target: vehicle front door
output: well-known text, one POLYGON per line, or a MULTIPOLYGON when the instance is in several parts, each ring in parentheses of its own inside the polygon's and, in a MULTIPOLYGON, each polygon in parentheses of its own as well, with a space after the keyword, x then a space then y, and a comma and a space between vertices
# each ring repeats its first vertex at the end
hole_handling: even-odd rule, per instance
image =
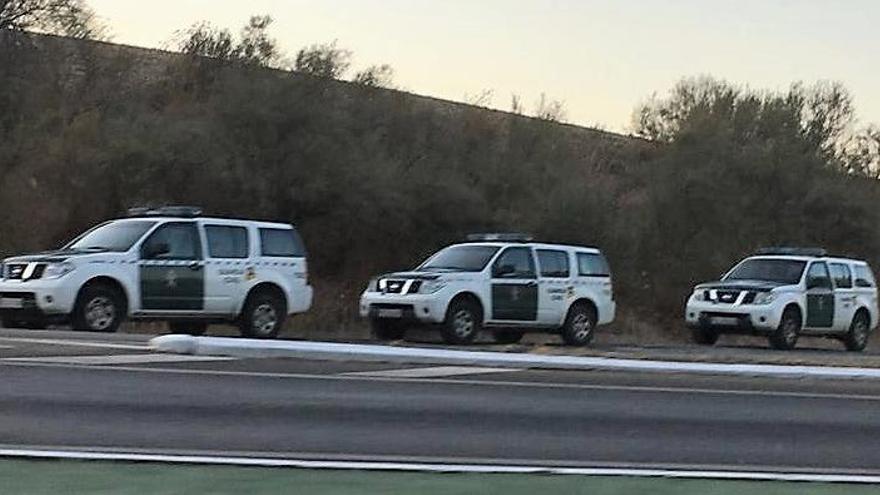
POLYGON ((530 247, 510 247, 500 254, 492 266, 491 296, 492 304, 492 320, 501 321, 533 322, 537 321, 538 297, 538 288, 534 258, 530 247))
POLYGON ((202 249, 198 231, 195 222, 169 222, 158 227, 141 245, 139 267, 142 310, 156 312, 201 312, 204 308, 204 291, 205 285, 202 249))
POLYGON ((834 284, 835 304, 834 329, 840 331, 848 329, 850 326, 856 310, 856 292, 854 288, 853 281, 852 271, 849 265, 844 263, 830 263, 829 267, 834 284))
POLYGON ((823 262, 813 262, 808 269, 806 283, 807 293, 806 295, 807 309, 806 328, 830 330, 834 322, 835 308, 835 295, 827 264, 823 262))

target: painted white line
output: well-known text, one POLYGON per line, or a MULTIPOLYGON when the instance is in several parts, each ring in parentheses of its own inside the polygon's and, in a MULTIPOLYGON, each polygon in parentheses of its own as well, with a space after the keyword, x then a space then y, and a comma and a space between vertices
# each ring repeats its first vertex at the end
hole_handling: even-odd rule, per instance
POLYGON ((49 339, 27 338, 0 337, 0 341, 17 343, 38 344, 78 347, 105 348, 109 349, 130 350, 140 350, 138 351, 150 350, 149 344, 118 344, 101 342, 74 340, 49 339))
POLYGON ((342 373, 340 375, 349 376, 380 377, 399 378, 437 378, 455 376, 461 376, 477 374, 504 373, 514 372, 519 370, 508 368, 465 367, 463 366, 443 366, 441 367, 413 368, 386 370, 354 372, 342 373))
POLYGON ((454 473, 505 474, 542 474, 597 476, 658 477, 739 480, 825 482, 836 483, 880 484, 880 476, 852 474, 821 474, 793 472, 691 470, 619 468, 603 467, 592 468, 515 465, 445 464, 363 461, 335 461, 300 459, 158 454, 59 450, 1 449, 0 457, 73 460, 146 462, 178 464, 199 464, 318 469, 388 471, 454 473))
POLYGON ((185 362, 218 361, 234 360, 237 358, 227 357, 205 356, 194 356, 150 353, 146 354, 100 355, 76 356, 52 356, 5 358, 0 360, 6 362, 19 362, 52 363, 89 365, 107 365, 130 364, 185 362))
POLYGON ((202 369, 115 366, 90 367, 81 365, 29 362, 10 362, 0 359, 0 366, 19 367, 63 368, 94 372, 124 372, 170 374, 205 376, 226 376, 230 377, 305 380, 355 381, 424 384, 437 384, 473 387, 475 386, 555 389, 647 393, 689 394, 729 396, 754 396, 805 399, 859 401, 880 402, 880 395, 796 392, 765 390, 724 389, 614 385, 517 381, 453 379, 433 378, 412 378, 340 375, 321 375, 298 373, 237 371, 202 369))
POLYGON ((580 370, 608 370, 640 372, 690 373, 718 375, 781 377, 803 377, 837 379, 880 379, 880 368, 859 368, 839 367, 709 363, 658 361, 599 357, 566 356, 424 348, 300 341, 270 341, 247 339, 167 335, 151 339, 150 344, 156 351, 186 354, 231 356, 246 358, 280 357, 319 360, 397 363, 413 364, 580 370))

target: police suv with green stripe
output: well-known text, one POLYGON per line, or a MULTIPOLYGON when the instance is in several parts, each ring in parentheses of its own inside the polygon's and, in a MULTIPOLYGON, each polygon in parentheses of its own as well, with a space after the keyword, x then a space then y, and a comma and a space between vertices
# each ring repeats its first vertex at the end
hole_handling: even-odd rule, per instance
POLYGON ((483 328, 491 330, 495 340, 501 343, 517 343, 526 331, 557 332, 569 345, 586 345, 592 340, 596 326, 611 323, 615 314, 611 275, 603 254, 596 248, 531 242, 531 237, 517 234, 484 234, 469 236, 468 242, 443 248, 412 271, 387 274, 372 279, 360 298, 361 317, 369 318, 375 337, 381 340, 400 339, 411 324, 438 327, 446 343, 465 344, 473 342, 483 328))
POLYGON ((141 208, 130 210, 128 217, 105 222, 82 234, 59 250, 5 259, 0 267, 0 315, 4 327, 16 326, 42 328, 53 322, 70 322, 76 329, 112 332, 127 318, 169 321, 172 332, 202 334, 210 322, 235 322, 244 335, 257 338, 271 338, 277 335, 288 315, 308 311, 312 301, 312 289, 308 283, 306 255, 302 240, 294 227, 288 224, 201 216, 200 209, 188 207, 166 207, 157 209, 141 208))
POLYGON ((686 322, 692 328, 695 340, 700 344, 713 345, 721 333, 743 333, 767 336, 771 345, 778 349, 793 349, 801 335, 829 337, 841 340, 849 351, 860 351, 864 349, 872 332, 880 321, 876 281, 866 261, 828 255, 825 250, 809 248, 766 248, 738 263, 718 281, 697 285, 687 303, 686 322))

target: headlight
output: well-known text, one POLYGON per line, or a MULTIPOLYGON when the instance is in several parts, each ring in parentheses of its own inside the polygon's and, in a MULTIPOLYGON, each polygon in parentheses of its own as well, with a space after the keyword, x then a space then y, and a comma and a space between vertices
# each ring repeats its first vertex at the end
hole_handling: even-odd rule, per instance
POLYGON ((427 280, 422 282, 421 286, 419 288, 419 293, 426 294, 430 294, 435 293, 442 289, 446 286, 445 282, 438 280, 427 280))
POLYGON ((67 262, 63 262, 59 263, 49 263, 44 270, 42 278, 47 279, 55 279, 60 278, 71 272, 75 269, 75 265, 71 263, 67 262))
POLYGON ((772 292, 758 292, 752 304, 759 305, 766 305, 772 303, 775 299, 776 295, 772 292))
POLYGON ((706 300, 705 293, 707 291, 700 289, 696 289, 693 294, 692 298, 696 301, 704 301, 706 300))

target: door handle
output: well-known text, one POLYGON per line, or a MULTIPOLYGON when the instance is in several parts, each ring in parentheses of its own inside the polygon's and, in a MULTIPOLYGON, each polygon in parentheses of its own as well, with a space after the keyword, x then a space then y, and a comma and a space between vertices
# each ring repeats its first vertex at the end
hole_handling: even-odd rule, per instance
POLYGON ((198 262, 193 262, 188 265, 191 270, 194 271, 198 271, 202 269, 202 264, 198 262))
POLYGON ((535 287, 539 284, 537 282, 533 281, 532 282, 528 282, 526 285, 526 287, 535 287))

